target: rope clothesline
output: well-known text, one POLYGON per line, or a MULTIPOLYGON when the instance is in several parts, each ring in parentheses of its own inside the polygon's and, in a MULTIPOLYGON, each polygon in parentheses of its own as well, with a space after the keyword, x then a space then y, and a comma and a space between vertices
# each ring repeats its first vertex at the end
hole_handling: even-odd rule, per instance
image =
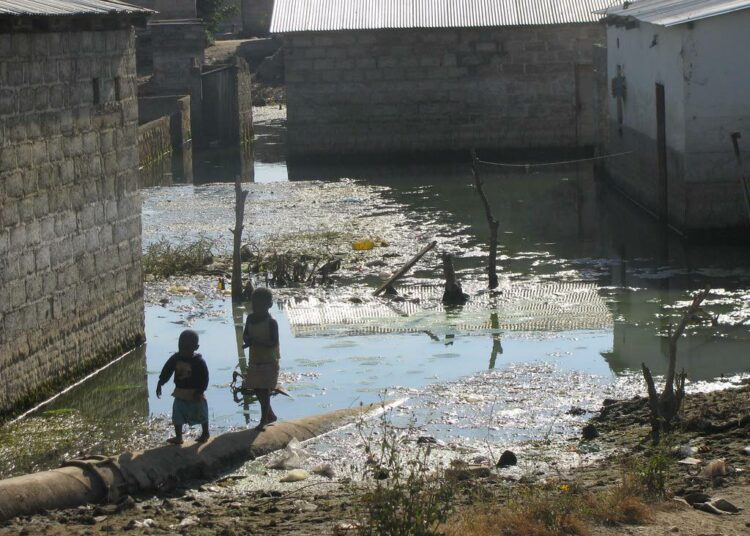
POLYGON ((618 157, 631 154, 634 152, 632 151, 625 152, 615 153, 591 157, 572 160, 540 163, 529 163, 523 164, 494 162, 477 159, 477 162, 486 165, 501 167, 506 167, 530 169, 536 167, 546 167, 560 165, 572 164, 599 160, 618 157))

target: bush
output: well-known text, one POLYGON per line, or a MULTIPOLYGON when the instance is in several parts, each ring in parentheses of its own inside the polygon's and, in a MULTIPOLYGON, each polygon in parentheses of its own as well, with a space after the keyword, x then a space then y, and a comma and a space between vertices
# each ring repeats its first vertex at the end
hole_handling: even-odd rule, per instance
POLYGON ((360 536, 430 536, 440 534, 438 527, 446 521, 453 509, 454 488, 442 469, 431 474, 429 470, 430 446, 420 446, 415 457, 405 456, 402 451, 403 438, 396 428, 389 425, 385 417, 382 421, 382 438, 374 450, 369 439, 365 440, 368 459, 366 475, 373 485, 361 498, 359 532, 360 536))
POLYGON ((630 471, 638 480, 638 482, 649 496, 659 499, 665 498, 667 494, 667 483, 672 467, 674 461, 670 454, 670 441, 664 441, 660 445, 654 446, 644 452, 642 456, 631 462, 630 471))

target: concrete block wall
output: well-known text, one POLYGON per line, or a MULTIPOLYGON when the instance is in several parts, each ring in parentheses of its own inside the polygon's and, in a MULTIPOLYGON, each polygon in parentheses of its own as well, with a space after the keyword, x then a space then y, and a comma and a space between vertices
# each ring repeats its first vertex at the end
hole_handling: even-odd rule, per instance
POLYGON ((194 65, 203 65, 205 57, 205 49, 207 45, 205 30, 205 25, 199 20, 184 20, 168 21, 160 20, 149 23, 148 28, 150 34, 153 58, 153 65, 152 90, 159 94, 190 94, 194 99, 196 96, 191 93, 191 72, 194 65))
POLYGON ((254 133, 253 126, 252 93, 252 75, 247 64, 243 59, 238 57, 235 61, 237 72, 237 95, 239 122, 239 139, 240 143, 248 143, 252 141, 254 133))
POLYGON ((166 115, 138 126, 138 139, 139 163, 141 167, 148 166, 165 158, 171 157, 172 149, 170 122, 170 117, 166 115))
POLYGON ((191 109, 190 96, 184 95, 175 95, 173 96, 156 96, 142 97, 138 98, 139 119, 140 125, 165 116, 169 116, 173 150, 181 150, 192 143, 191 120, 191 109))
POLYGON ((194 121, 200 134, 197 138, 197 144, 202 147, 215 143, 226 146, 247 142, 253 138, 252 110, 252 76, 245 61, 239 57, 234 57, 234 64, 210 68, 201 74, 201 121, 194 121))
POLYGON ((470 29, 435 29, 308 33, 284 35, 288 114, 288 145, 291 156, 336 153, 460 149, 474 147, 503 148, 556 147, 571 148, 581 145, 576 129, 576 64, 592 65, 592 44, 604 41, 604 28, 596 23, 529 27, 470 29))
POLYGON ((0 417, 51 394, 56 389, 136 345, 144 339, 143 289, 142 285, 140 197, 137 188, 137 110, 133 30, 127 29, 77 32, 0 34, 0 382, 0 417))

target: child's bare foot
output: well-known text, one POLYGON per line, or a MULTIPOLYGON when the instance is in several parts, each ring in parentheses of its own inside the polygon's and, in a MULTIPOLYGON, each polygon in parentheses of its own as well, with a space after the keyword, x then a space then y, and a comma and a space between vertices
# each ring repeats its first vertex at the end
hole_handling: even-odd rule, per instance
POLYGON ((204 443, 210 438, 210 434, 206 433, 204 433, 200 435, 196 440, 197 443, 204 443))
POLYGON ((166 442, 173 445, 181 445, 183 444, 183 440, 180 436, 179 438, 178 436, 167 439, 166 442))

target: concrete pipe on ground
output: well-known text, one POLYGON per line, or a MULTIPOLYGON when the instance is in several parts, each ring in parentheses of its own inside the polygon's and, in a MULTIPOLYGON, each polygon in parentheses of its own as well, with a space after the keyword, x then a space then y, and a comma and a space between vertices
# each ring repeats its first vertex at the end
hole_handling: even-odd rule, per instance
POLYGON ((233 465, 284 448, 292 438, 302 441, 327 433, 379 407, 374 404, 353 409, 341 410, 317 416, 273 424, 261 432, 250 430, 227 433, 211 438, 205 444, 187 443, 179 447, 170 445, 139 452, 129 452, 110 457, 98 456, 67 462, 59 469, 0 480, 0 522, 19 516, 30 515, 46 510, 69 508, 89 503, 113 502, 127 494, 151 492, 169 488, 178 482, 196 478, 206 478, 227 470, 233 465))

